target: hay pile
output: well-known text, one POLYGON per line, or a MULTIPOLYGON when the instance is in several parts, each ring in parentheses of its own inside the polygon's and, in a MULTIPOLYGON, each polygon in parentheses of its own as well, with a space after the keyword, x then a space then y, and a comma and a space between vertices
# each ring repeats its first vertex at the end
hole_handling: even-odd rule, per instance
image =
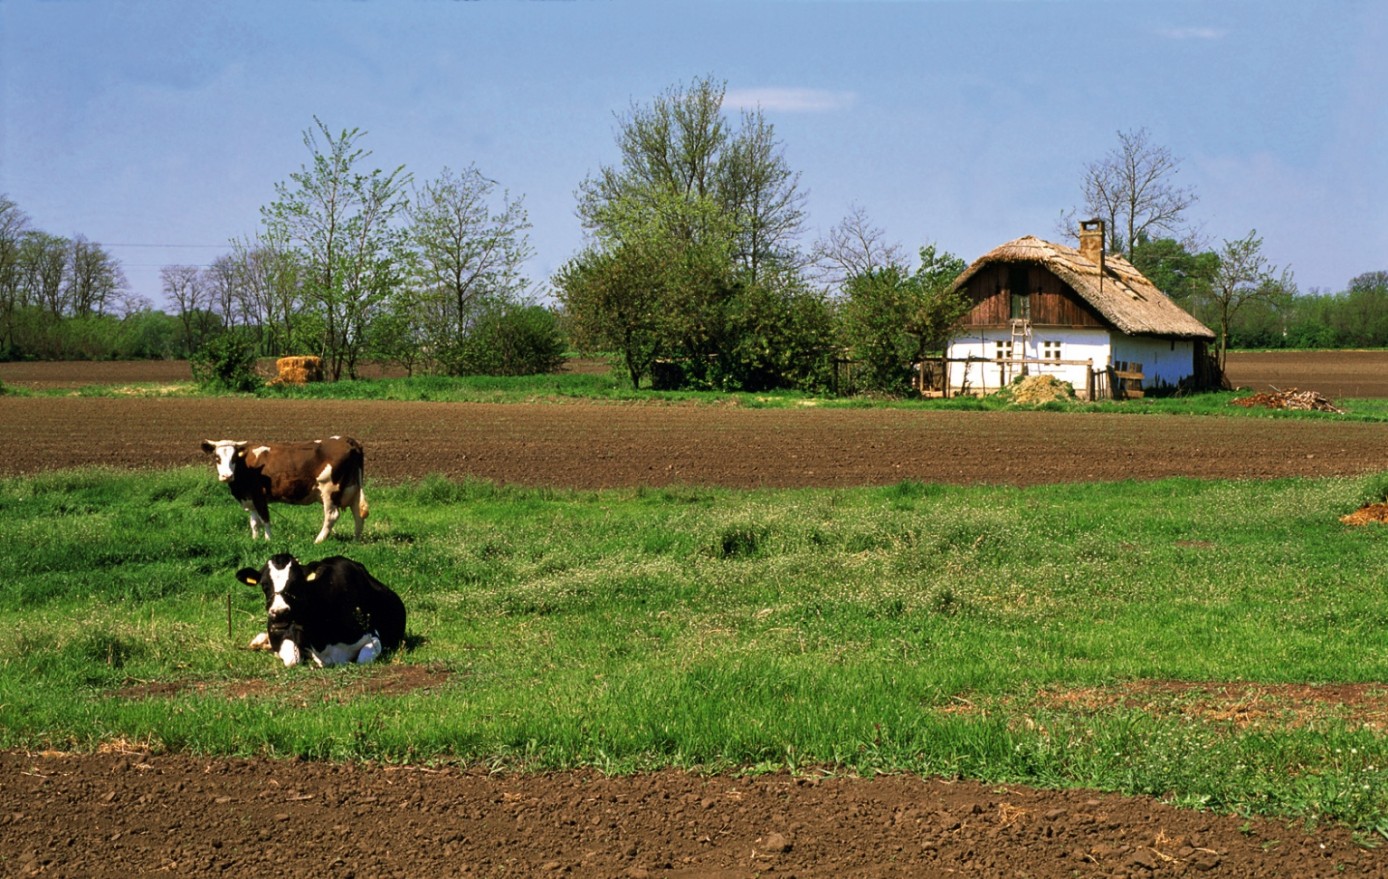
POLYGON ((1077 399, 1073 388, 1069 383, 1061 381, 1050 375, 1038 374, 1023 377, 1013 382, 1010 386, 999 393, 1004 395, 1015 405, 1035 406, 1057 401, 1072 402, 1077 399))
POLYGON ((1284 391, 1276 389, 1272 392, 1263 392, 1232 400, 1230 404, 1250 408, 1260 408, 1333 412, 1337 414, 1345 414, 1345 410, 1335 406, 1331 401, 1314 391, 1300 391, 1294 388, 1284 391))
POLYGON ((276 363, 277 373, 276 377, 270 380, 269 384, 303 384, 323 381, 323 372, 321 358, 316 356, 285 356, 277 359, 276 363))
POLYGON ((1388 523, 1388 503, 1379 502, 1365 505, 1354 512, 1340 517, 1340 521, 1347 525, 1365 525, 1371 523, 1388 523))

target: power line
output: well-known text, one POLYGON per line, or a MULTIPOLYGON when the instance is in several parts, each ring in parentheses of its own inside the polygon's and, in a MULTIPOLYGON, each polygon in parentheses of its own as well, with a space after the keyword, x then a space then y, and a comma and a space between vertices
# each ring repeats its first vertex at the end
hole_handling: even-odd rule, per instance
POLYGON ((228 244, 160 244, 138 243, 103 243, 102 246, 111 247, 159 248, 226 248, 228 244))

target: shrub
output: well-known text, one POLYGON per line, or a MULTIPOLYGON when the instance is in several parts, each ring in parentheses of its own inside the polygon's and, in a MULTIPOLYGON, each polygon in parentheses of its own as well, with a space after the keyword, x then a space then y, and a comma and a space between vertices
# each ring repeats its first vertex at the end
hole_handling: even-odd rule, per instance
POLYGON ((195 380, 203 389, 242 392, 253 391, 263 383, 256 371, 256 350, 254 345, 242 337, 232 333, 223 333, 207 340, 190 358, 190 367, 195 380))
POLYGON ((499 303, 487 308, 478 318, 471 331, 459 345, 449 371, 458 374, 508 376, 541 374, 555 371, 564 361, 565 346, 555 314, 542 306, 499 303))

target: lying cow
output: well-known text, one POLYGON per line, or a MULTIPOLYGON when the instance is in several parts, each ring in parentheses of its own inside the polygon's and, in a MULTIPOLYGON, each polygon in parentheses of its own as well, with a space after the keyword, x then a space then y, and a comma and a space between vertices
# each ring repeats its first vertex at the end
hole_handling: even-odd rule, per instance
POLYGON ((261 588, 265 597, 267 616, 266 631, 256 636, 248 647, 276 652, 287 668, 306 661, 320 667, 372 661, 384 652, 398 648, 405 636, 406 608, 397 594, 372 576, 362 564, 339 555, 303 565, 291 554, 276 554, 259 570, 247 567, 237 572, 238 581, 261 588))
POLYGON ((322 503, 325 521, 314 543, 321 543, 330 533, 342 509, 351 508, 355 519, 355 536, 360 539, 363 521, 368 516, 368 506, 362 487, 364 454, 361 444, 353 438, 333 436, 325 440, 295 443, 270 443, 252 446, 249 442, 229 440, 204 440, 201 445, 204 451, 214 456, 219 480, 229 485, 233 495, 248 513, 252 538, 258 538, 261 524, 267 541, 271 539, 268 503, 272 501, 299 504, 322 503))

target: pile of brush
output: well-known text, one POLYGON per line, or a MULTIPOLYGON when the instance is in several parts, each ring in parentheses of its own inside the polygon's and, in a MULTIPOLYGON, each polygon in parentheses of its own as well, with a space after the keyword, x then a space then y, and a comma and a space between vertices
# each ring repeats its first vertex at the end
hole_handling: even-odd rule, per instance
POLYGON ((1274 388, 1272 392, 1261 392, 1248 397, 1236 398, 1230 402, 1235 405, 1251 408, 1259 408, 1318 411, 1342 414, 1346 411, 1334 405, 1331 401, 1315 391, 1301 391, 1296 389, 1282 390, 1274 388))

